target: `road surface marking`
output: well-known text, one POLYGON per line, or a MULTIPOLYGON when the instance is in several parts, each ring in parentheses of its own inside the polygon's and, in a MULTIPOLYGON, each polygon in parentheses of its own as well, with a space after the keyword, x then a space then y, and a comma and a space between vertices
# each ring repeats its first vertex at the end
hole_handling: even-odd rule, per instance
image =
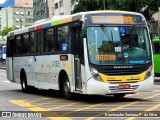
POLYGON ((49 112, 49 110, 53 110, 65 107, 73 105, 80 103, 81 102, 74 102, 69 104, 58 106, 60 107, 51 108, 47 109, 49 112))
POLYGON ((46 102, 33 105, 35 107, 36 106, 40 106, 50 104, 55 103, 63 100, 56 100, 54 101, 46 102))
MULTIPOLYGON (((160 95, 160 94, 155 94, 155 95, 144 98, 141 100, 140 100, 133 102, 130 103, 119 107, 113 108, 107 111, 115 111, 123 108, 129 106, 133 105, 140 102, 140 101, 149 99, 157 96, 160 95)), ((100 113, 102 114, 97 114, 96 116, 87 118, 86 120, 91 120, 99 116, 104 115, 104 113, 100 113)))
POLYGON ((35 112, 38 111, 42 111, 42 113, 43 111, 42 116, 44 116, 52 120, 72 120, 70 118, 66 117, 61 117, 61 115, 59 115, 53 112, 49 111, 46 110, 48 109, 37 107, 35 107, 35 106, 31 104, 31 102, 23 100, 10 100, 10 102, 19 106, 23 107, 27 107, 27 109, 28 109, 35 112), (55 116, 53 117, 47 117, 51 115, 52 113, 52 116, 55 116))
MULTIPOLYGON (((145 111, 148 112, 148 111, 152 111, 160 107, 160 104, 157 104, 157 105, 150 108, 146 110, 143 112, 140 113, 144 113, 145 111)), ((131 117, 126 120, 134 120, 135 118, 139 118, 137 117, 131 117)))
MULTIPOLYGON (((100 104, 90 105, 86 107, 77 109, 72 112, 70 112, 63 114, 65 116, 69 114, 74 113, 77 111, 81 111, 84 110, 98 106, 100 106, 104 104, 108 104, 106 103, 98 103, 100 104)), ((132 94, 127 96, 131 96, 139 94, 138 92, 137 94, 132 94)))
POLYGON ((128 94, 124 97, 127 97, 140 94, 140 92, 133 94, 128 94))
POLYGON ((65 116, 69 114, 75 113, 76 111, 80 111, 90 108, 102 105, 105 103, 101 103, 99 104, 91 105, 87 107, 77 109, 72 112, 68 112, 62 115, 65 116))
POLYGON ((46 100, 53 99, 51 98, 42 98, 40 99, 31 101, 32 103, 41 101, 46 100))

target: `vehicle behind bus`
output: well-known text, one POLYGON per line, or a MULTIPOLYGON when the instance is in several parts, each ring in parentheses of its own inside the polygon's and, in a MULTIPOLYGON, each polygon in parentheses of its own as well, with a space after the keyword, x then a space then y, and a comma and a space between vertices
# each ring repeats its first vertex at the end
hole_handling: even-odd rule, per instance
POLYGON ((2 45, 0 45, 0 59, 2 59, 2 45))
POLYGON ((160 64, 160 37, 156 36, 154 36, 152 41, 153 51, 154 56, 153 54, 154 58, 154 70, 155 76, 158 76, 156 77, 160 76, 160 66, 159 68, 160 64))
POLYGON ((6 59, 6 46, 4 45, 0 45, 0 58, 2 61, 6 59))

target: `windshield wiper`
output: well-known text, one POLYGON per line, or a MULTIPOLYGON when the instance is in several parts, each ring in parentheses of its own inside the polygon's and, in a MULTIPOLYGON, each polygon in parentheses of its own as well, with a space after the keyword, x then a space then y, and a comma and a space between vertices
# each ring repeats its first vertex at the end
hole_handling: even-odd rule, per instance
POLYGON ((112 40, 111 36, 106 28, 103 24, 100 24, 100 26, 106 36, 109 41, 113 41, 112 40))
POLYGON ((100 24, 100 26, 102 30, 106 36, 109 41, 112 42, 112 49, 115 54, 114 48, 113 35, 111 30, 111 34, 109 33, 107 29, 104 25, 105 24, 100 24))

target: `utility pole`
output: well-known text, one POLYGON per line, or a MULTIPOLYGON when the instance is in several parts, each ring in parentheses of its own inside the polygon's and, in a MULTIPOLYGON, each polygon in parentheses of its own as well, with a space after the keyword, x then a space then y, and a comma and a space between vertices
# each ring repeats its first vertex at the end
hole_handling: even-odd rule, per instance
POLYGON ((22 28, 22 18, 20 18, 20 28, 22 28))
POLYGON ((105 0, 103 0, 103 1, 104 11, 105 9, 105 0))
POLYGON ((157 30, 159 39, 160 37, 160 27, 159 22, 160 22, 159 18, 160 20, 159 15, 160 17, 159 13, 160 15, 160 8, 159 6, 158 17, 158 21, 157 19, 158 23, 158 29, 157 30))

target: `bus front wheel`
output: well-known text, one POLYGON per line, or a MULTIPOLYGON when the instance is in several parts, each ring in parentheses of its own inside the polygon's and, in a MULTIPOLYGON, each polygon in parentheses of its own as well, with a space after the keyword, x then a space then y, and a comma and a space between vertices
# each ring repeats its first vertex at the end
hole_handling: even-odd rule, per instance
POLYGON ((63 94, 65 98, 69 100, 70 99, 72 98, 71 88, 70 83, 67 76, 66 75, 63 79, 63 94))
POLYGON ((29 86, 27 85, 27 81, 26 76, 23 72, 21 75, 21 87, 23 92, 26 93, 28 92, 29 86))

